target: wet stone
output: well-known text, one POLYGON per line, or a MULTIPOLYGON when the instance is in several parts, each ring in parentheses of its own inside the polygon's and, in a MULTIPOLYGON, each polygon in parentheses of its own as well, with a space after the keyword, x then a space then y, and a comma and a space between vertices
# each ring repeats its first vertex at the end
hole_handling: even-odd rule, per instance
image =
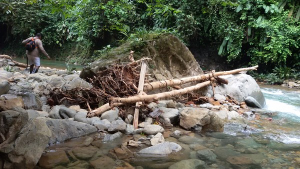
POLYGON ((69 159, 64 151, 56 151, 58 152, 54 152, 44 153, 41 157, 39 161, 39 166, 45 168, 54 168, 56 166, 65 164, 69 163, 69 159))
POLYGON ((207 162, 212 162, 216 161, 216 157, 217 157, 211 150, 205 149, 203 150, 201 150, 197 151, 197 155, 199 159, 207 162))
POLYGON ((91 147, 78 147, 73 149, 73 154, 79 159, 86 160, 92 158, 97 151, 98 149, 95 147, 89 146, 91 147))

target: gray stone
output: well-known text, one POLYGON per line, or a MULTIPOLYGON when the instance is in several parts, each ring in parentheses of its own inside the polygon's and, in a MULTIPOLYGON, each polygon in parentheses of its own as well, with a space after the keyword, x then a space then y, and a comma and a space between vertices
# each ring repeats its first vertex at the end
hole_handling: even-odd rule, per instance
POLYGON ((151 145, 155 145, 161 143, 163 143, 165 140, 162 134, 161 133, 157 133, 155 136, 150 139, 151 145))
POLYGON ((65 119, 70 118, 74 118, 76 114, 76 111, 72 109, 65 107, 60 107, 59 112, 60 116, 64 118, 65 119))
POLYGON ((79 122, 88 123, 89 123, 88 119, 85 117, 87 116, 87 112, 77 112, 75 116, 74 115, 74 120, 79 122))
POLYGON ((168 104, 166 105, 168 109, 169 108, 176 108, 176 103, 172 100, 166 103, 168 104))
POLYGON ((96 127, 92 126, 91 125, 75 121, 66 120, 56 119, 47 119, 46 123, 52 132, 52 135, 50 139, 49 144, 53 144, 58 142, 62 142, 68 139, 75 138, 93 133, 97 131, 96 127))
POLYGON ((49 113, 49 117, 51 118, 58 119, 62 119, 62 118, 59 113, 60 108, 64 105, 57 105, 53 107, 52 107, 51 111, 49 113))
POLYGON ((49 85, 53 88, 62 88, 62 87, 65 83, 65 79, 64 81, 63 77, 55 75, 51 75, 53 76, 50 76, 48 80, 47 80, 49 85))
MULTIPOLYGON (((34 167, 38 162, 43 152, 47 145, 51 135, 51 132, 43 119, 33 119, 28 121, 28 122, 17 135, 17 137, 13 142, 11 139, 13 146, 13 147, 10 151, 6 152, 8 154, 6 154, 9 160, 13 165, 14 167, 12 168, 34 168, 34 167)), ((6 146, 0 145, 1 149, 0 148, 0 152, 3 152, 3 147, 7 150, 6 146)))
POLYGON ((41 82, 47 79, 49 77, 42 73, 35 73, 33 74, 29 74, 28 76, 28 80, 33 80, 39 82, 41 82))
POLYGON ((229 156, 239 156, 240 154, 239 152, 235 151, 233 146, 228 146, 224 147, 217 147, 214 149, 214 153, 216 154, 218 158, 222 160, 226 160, 229 156))
POLYGON ((223 95, 219 94, 215 94, 214 96, 214 100, 215 99, 221 102, 226 100, 226 97, 223 95))
POLYGON ((71 90, 75 88, 78 88, 91 89, 93 86, 89 83, 82 79, 78 77, 76 78, 75 78, 65 84, 64 87, 67 90, 71 90))
MULTIPOLYGON (((237 75, 232 75, 220 76, 223 78, 228 80, 228 85, 219 85, 215 87, 215 94, 225 95, 223 96, 229 95, 239 102, 243 102, 245 97, 249 96, 253 97, 261 106, 265 106, 265 99, 260 89, 260 88, 254 79, 250 76, 246 74, 235 74, 237 75)), ((214 94, 211 88, 211 86, 208 87, 207 96, 214 94)))
POLYGON ((173 137, 178 138, 182 135, 181 131, 177 130, 176 130, 170 135, 173 137))
POLYGON ((118 117, 119 111, 116 107, 115 109, 104 112, 101 116, 101 119, 106 119, 110 121, 111 122, 115 121, 118 117))
POLYGON ((42 103, 40 97, 34 94, 30 93, 26 94, 22 94, 21 96, 22 96, 25 108, 26 109, 41 110, 42 110, 42 103))
POLYGON ((126 129, 125 133, 128 134, 134 134, 134 126, 130 124, 128 124, 126 125, 126 129))
POLYGON ((109 132, 124 131, 126 130, 126 123, 122 120, 115 120, 117 121, 113 121, 110 125, 108 129, 109 132))
POLYGON ((206 104, 200 104, 200 107, 203 108, 211 109, 213 106, 213 105, 209 103, 204 103, 206 104))
POLYGON ((205 163, 206 162, 196 159, 189 159, 187 160, 183 160, 179 162, 175 163, 168 168, 171 169, 197 169, 204 168, 202 169, 206 168, 205 163))
POLYGON ((150 135, 154 135, 160 132, 160 133, 164 132, 164 128, 158 125, 149 125, 145 126, 145 127, 143 131, 144 133, 150 135))
POLYGON ((262 106, 258 103, 256 99, 250 96, 247 96, 245 99, 245 101, 247 105, 247 106, 257 108, 262 108, 262 106))
POLYGON ((138 127, 143 128, 148 125, 151 125, 151 123, 147 122, 141 122, 143 123, 139 123, 138 127))
POLYGON ((29 118, 30 119, 34 119, 40 116, 40 115, 37 111, 33 110, 27 110, 29 118))
POLYGON ((211 113, 210 116, 210 123, 202 127, 203 131, 221 132, 225 131, 224 130, 224 121, 220 118, 219 117, 219 116, 214 113, 211 113))
POLYGON ((183 108, 180 113, 180 126, 188 130, 194 129, 198 129, 197 128, 205 125, 210 123, 210 121, 209 110, 205 108, 197 108, 185 107, 187 108, 183 108))
POLYGON ((102 141, 105 142, 113 141, 114 140, 121 137, 122 135, 122 133, 120 132, 118 132, 114 134, 106 134, 102 141))
POLYGON ((0 95, 5 94, 7 94, 10 89, 10 83, 9 82, 5 80, 1 80, 0 83, 0 95))
POLYGON ((227 109, 223 109, 218 111, 212 110, 212 112, 213 112, 220 118, 225 120, 226 119, 228 118, 228 110, 227 109))
POLYGON ((262 145, 258 144, 253 138, 249 137, 250 138, 246 138, 238 141, 236 147, 237 148, 252 148, 256 149, 260 147, 262 147, 262 145))
POLYGON ((229 111, 228 114, 228 120, 235 119, 239 118, 240 116, 238 112, 234 111, 229 111))
POLYGON ((181 146, 173 142, 165 142, 146 148, 145 148, 139 151, 138 154, 142 156, 163 156, 171 154, 173 152, 177 152, 181 150, 182 148, 181 146))
POLYGON ((152 102, 148 104, 147 107, 152 110, 156 109, 158 106, 155 102, 152 102))
POLYGON ((102 131, 104 131, 108 129, 111 123, 106 119, 102 120, 99 121, 97 120, 98 121, 93 121, 92 124, 93 125, 99 130, 102 131))
POLYGON ((198 158, 204 161, 214 162, 216 161, 216 157, 217 157, 211 150, 205 149, 203 150, 201 150, 197 151, 197 154, 198 158))
POLYGON ((94 140, 92 137, 88 137, 83 141, 82 145, 85 146, 89 146, 94 140))
POLYGON ((127 115, 126 119, 125 120, 125 121, 127 124, 131 124, 133 120, 133 117, 131 114, 127 115))
POLYGON ((162 116, 165 124, 178 124, 179 120, 179 113, 178 109, 168 108, 160 107, 162 108, 158 108, 163 112, 160 116, 162 116))

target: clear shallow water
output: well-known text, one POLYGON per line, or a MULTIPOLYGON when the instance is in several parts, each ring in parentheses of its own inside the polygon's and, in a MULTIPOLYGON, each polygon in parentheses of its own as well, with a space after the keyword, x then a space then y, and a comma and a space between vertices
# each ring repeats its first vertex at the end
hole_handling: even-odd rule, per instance
MULTIPOLYGON (((224 127, 224 133, 215 132, 202 134, 192 133, 185 135, 178 139, 165 136, 165 141, 175 142, 182 146, 182 151, 165 157, 156 158, 133 156, 128 154, 119 156, 115 156, 116 148, 120 148, 125 143, 138 137, 145 137, 145 135, 138 135, 132 136, 128 135, 124 136, 119 140, 112 141, 108 143, 103 143, 99 137, 91 136, 96 139, 92 144, 87 147, 83 145, 85 138, 74 139, 58 145, 49 147, 46 151, 49 153, 58 151, 76 155, 69 163, 60 164, 59 168, 93 168, 94 161, 101 161, 101 158, 112 158, 115 162, 110 162, 108 168, 112 168, 124 161, 135 167, 140 166, 144 169, 167 169, 173 164, 182 160, 191 159, 202 159, 206 164, 206 168, 253 168, 257 169, 261 168, 265 169, 274 168, 299 168, 300 164, 300 135, 299 131, 300 127, 299 105, 300 96, 298 91, 272 86, 262 86, 262 90, 266 98, 266 111, 274 111, 277 115, 270 117, 262 115, 260 119, 247 121, 243 120, 227 123, 224 127), (196 154, 201 150, 209 150, 216 155, 216 159, 212 161, 201 158, 196 154), (88 159, 80 159, 81 155, 80 151, 84 154, 94 148, 97 153, 88 159), (93 143, 95 142, 100 142, 100 144, 93 143), (234 161, 230 159, 237 159, 234 161)), ((132 152, 136 152, 140 149, 150 145, 142 145, 142 147, 135 148, 127 146, 132 152)), ((104 168, 100 165, 108 164, 102 161, 97 168, 104 168)), ((180 128, 174 128, 170 130, 171 134, 176 129, 180 130, 180 128)))
MULTIPOLYGON (((59 69, 67 69, 66 62, 62 61, 49 60, 45 59, 41 59, 41 66, 43 67, 47 67, 59 69)), ((82 70, 83 66, 81 65, 68 64, 70 68, 76 68, 76 70, 82 70)), ((26 58, 22 58, 18 57, 19 58, 14 58, 14 60, 22 63, 27 64, 27 62, 26 58)))

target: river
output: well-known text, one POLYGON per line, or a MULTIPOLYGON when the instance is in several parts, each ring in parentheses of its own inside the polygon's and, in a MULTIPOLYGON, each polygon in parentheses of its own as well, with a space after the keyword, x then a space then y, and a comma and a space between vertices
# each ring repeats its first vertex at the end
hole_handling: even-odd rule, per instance
MULTIPOLYGON (((136 167, 147 169, 168 169, 170 165, 183 160, 196 159, 201 159, 206 163, 204 168, 256 168, 298 168, 300 164, 300 135, 299 131, 300 127, 300 95, 299 90, 294 90, 276 86, 261 85, 262 91, 266 99, 266 104, 262 112, 270 113, 270 116, 261 116, 261 118, 252 120, 243 120, 226 123, 222 134, 217 132, 203 134, 191 133, 189 135, 178 138, 170 137, 165 138, 166 141, 175 142, 181 145, 183 149, 179 152, 166 157, 148 157, 148 158, 136 156, 133 157, 132 154, 123 155, 121 161, 125 161, 136 167)), ((113 159, 117 157, 111 154, 116 151, 115 147, 121 147, 124 143, 130 139, 142 137, 146 137, 138 134, 133 136, 127 135, 117 140, 106 143, 97 143, 102 140, 92 142, 90 149, 81 146, 85 139, 89 137, 97 138, 99 134, 90 136, 71 140, 54 146, 48 147, 47 152, 51 152, 62 151, 69 152, 73 151, 76 156, 80 157, 80 152, 84 152, 88 149, 90 151, 94 148, 97 152, 97 156, 90 159, 85 159, 67 164, 61 165, 61 168, 71 168, 75 165, 84 168, 98 167, 94 165, 104 165, 108 168, 113 168, 116 162, 103 162, 104 159, 113 159)), ((171 132, 180 129, 173 127, 171 132)), ((176 168, 184 169, 180 165, 176 168)))
MULTIPOLYGON (((81 65, 68 64, 64 61, 57 61, 53 60, 41 59, 41 66, 43 67, 47 67, 59 69, 67 69, 67 65, 68 65, 70 69, 75 68, 78 72, 78 70, 82 70, 83 66, 81 65)), ((14 58, 14 60, 22 63, 27 64, 27 62, 26 58, 16 57, 18 58, 14 58)))

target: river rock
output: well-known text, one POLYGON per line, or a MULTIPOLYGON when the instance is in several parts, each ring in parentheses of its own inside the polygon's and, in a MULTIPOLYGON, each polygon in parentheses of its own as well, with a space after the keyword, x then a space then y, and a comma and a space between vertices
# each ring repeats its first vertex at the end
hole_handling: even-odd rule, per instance
POLYGON ((144 133, 150 135, 155 135, 155 134, 164 132, 164 128, 158 125, 147 125, 143 130, 144 133))
POLYGON ((214 149, 214 153, 216 154, 218 158, 222 160, 226 160, 229 156, 239 156, 240 154, 239 152, 235 151, 233 146, 228 146, 224 147, 217 147, 214 149))
POLYGON ((180 126, 188 130, 195 129, 210 123, 210 119, 211 119, 209 115, 209 110, 205 108, 197 108, 185 107, 187 108, 183 108, 180 113, 180 126))
POLYGON ((24 108, 24 103, 22 98, 20 97, 16 97, 18 98, 15 98, 7 100, 0 100, 0 111, 3 110, 10 110, 16 107, 19 107, 24 108))
POLYGON ((151 145, 156 145, 160 143, 163 143, 165 140, 162 134, 161 133, 157 133, 155 136, 150 139, 151 145))
POLYGON ((101 157, 100 157, 94 160, 90 161, 91 166, 95 169, 109 169, 114 168, 115 162, 116 161, 111 158, 107 156, 103 156, 101 157))
POLYGON ((42 110, 42 103, 40 97, 32 93, 28 93, 26 94, 22 94, 23 102, 24 100, 24 105, 25 109, 27 109, 40 110, 38 111, 42 110))
POLYGON ((55 143, 64 141, 68 139, 75 138, 89 134, 93 133, 97 131, 96 127, 92 126, 91 125, 75 121, 66 120, 58 119, 47 119, 46 123, 52 132, 52 135, 50 139, 49 144, 53 144, 55 143))
POLYGON ((126 128, 125 133, 129 135, 130 134, 134 134, 134 130, 135 130, 133 125, 129 124, 126 124, 126 128))
POLYGON ((87 117, 87 112, 79 111, 81 112, 77 112, 74 117, 74 120, 79 122, 88 123, 89 123, 89 121, 87 117))
POLYGON ((78 88, 91 89, 93 86, 89 83, 82 79, 78 77, 73 79, 72 80, 72 81, 67 82, 64 86, 63 88, 66 90, 71 90, 75 88, 78 88))
POLYGON ((10 88, 10 83, 9 82, 5 80, 1 80, 0 83, 0 95, 8 93, 8 92, 10 88))
POLYGON ((257 100, 250 96, 247 96, 245 99, 245 101, 247 105, 248 106, 256 108, 262 108, 262 107, 257 101, 257 100))
POLYGON ((205 168, 205 162, 197 159, 189 159, 187 160, 183 160, 179 162, 175 163, 168 168, 170 169, 196 169, 205 168))
POLYGON ((228 120, 235 119, 239 118, 240 116, 238 112, 234 111, 229 111, 228 114, 228 120))
POLYGON ((116 107, 115 109, 104 112, 101 116, 101 119, 106 119, 111 122, 115 121, 118 117, 119 111, 116 107))
POLYGON ((104 120, 92 120, 92 125, 94 125, 98 130, 103 131, 108 130, 108 128, 109 128, 111 124, 107 119, 102 119, 104 120))
POLYGON ((190 136, 183 136, 181 137, 177 140, 183 143, 188 144, 198 143, 202 141, 203 140, 201 140, 198 138, 190 136))
POLYGON ((99 149, 95 147, 91 146, 87 147, 77 147, 72 150, 73 153, 78 159, 87 160, 93 157, 99 149))
POLYGON ((129 114, 129 116, 128 114, 125 120, 125 121, 127 124, 131 124, 133 120, 133 115, 129 114))
POLYGON ((144 156, 163 156, 171 154, 173 152, 177 152, 181 150, 182 148, 181 146, 173 142, 163 142, 165 143, 160 143, 150 147, 146 148, 143 149, 138 152, 139 155, 144 156))
MULTIPOLYGON (((12 141, 10 146, 9 144, 5 146, 0 144, 0 152, 4 152, 7 157, 14 167, 12 168, 33 168, 38 162, 44 150, 48 144, 49 140, 51 136, 51 132, 43 119, 33 119, 28 121, 28 123, 17 133, 17 137, 15 140, 11 140, 11 138, 8 138, 7 141, 12 141)), ((26 120, 27 119, 23 119, 24 121, 20 123, 20 121, 13 125, 19 125, 22 127, 26 120)), ((1 144, 6 144, 5 142, 1 144)))
POLYGON ((64 81, 63 77, 55 75, 52 75, 52 77, 51 75, 47 81, 49 85, 53 88, 62 88, 62 87, 65 83, 65 79, 64 81))
POLYGON ((30 119, 37 119, 35 118, 40 117, 40 115, 37 111, 33 110, 27 110, 29 118, 30 119))
POLYGON ((35 73, 33 74, 29 74, 27 80, 31 80, 39 82, 45 81, 48 77, 48 76, 42 73, 35 73))
POLYGON ((50 168, 54 168, 55 166, 68 164, 70 161, 68 157, 65 152, 66 151, 57 151, 55 152, 48 152, 43 154, 39 161, 39 166, 43 168, 50 169, 50 168))
MULTIPOLYGON (((265 106, 265 99, 260 89, 260 88, 254 79, 250 76, 246 74, 237 74, 235 75, 230 75, 220 76, 223 78, 228 80, 228 85, 219 85, 215 87, 215 94, 225 95, 223 96, 229 95, 239 102, 243 102, 245 97, 249 96, 253 97, 261 106, 265 106)), ((207 96, 212 96, 213 92, 210 85, 207 91, 207 96)))
POLYGON ((230 112, 226 109, 223 109, 218 111, 212 110, 213 114, 214 113, 220 118, 224 120, 228 118, 228 113, 230 112))
POLYGON ((219 132, 223 132, 224 130, 224 121, 220 118, 219 117, 219 116, 214 113, 211 113, 210 116, 210 123, 202 127, 203 131, 208 131, 219 132))
POLYGON ((217 157, 212 151, 208 149, 203 149, 205 150, 201 150, 197 151, 197 157, 201 160, 211 162, 215 162, 217 157))
MULTIPOLYGON (((164 122, 164 124, 178 124, 179 120, 179 113, 178 109, 171 108, 167 108, 161 107, 162 108, 158 108, 163 112, 160 116, 163 118, 164 122)), ((174 106, 175 108, 175 104, 174 102, 174 106)))
POLYGON ((109 132, 124 131, 126 130, 126 123, 122 120, 115 120, 117 121, 113 121, 110 125, 108 129, 109 132))
POLYGON ((121 137, 122 135, 122 133, 120 132, 116 132, 118 133, 110 134, 106 134, 102 141, 105 142, 113 141, 114 140, 121 137))

